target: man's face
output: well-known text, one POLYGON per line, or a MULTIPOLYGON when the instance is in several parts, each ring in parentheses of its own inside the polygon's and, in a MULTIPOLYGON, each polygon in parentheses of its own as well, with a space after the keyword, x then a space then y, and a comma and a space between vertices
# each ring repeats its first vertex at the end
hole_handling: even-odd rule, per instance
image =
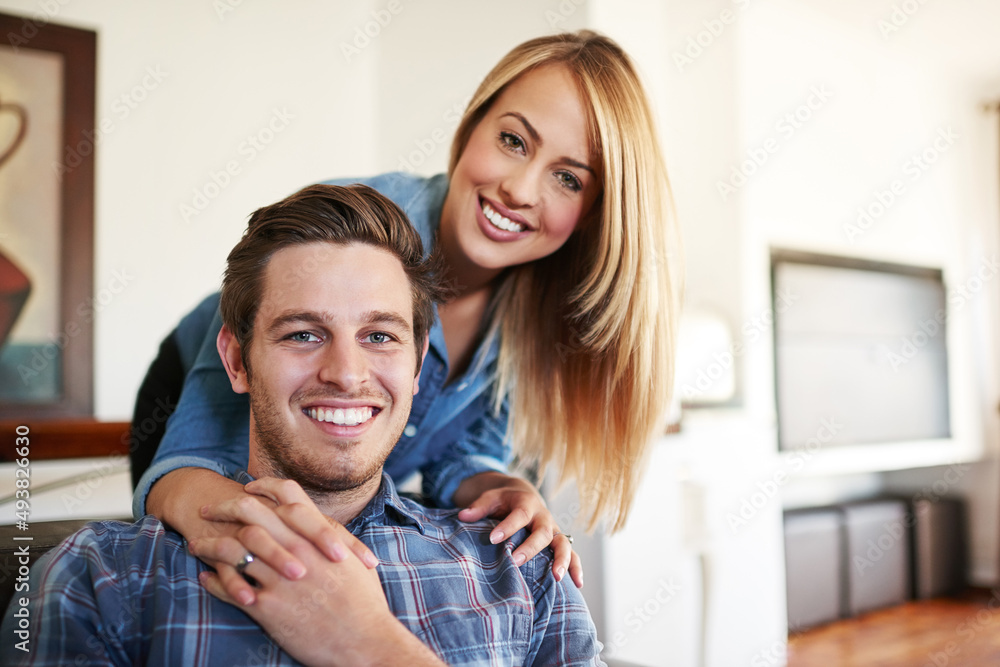
POLYGON ((250 473, 256 476, 273 475, 297 480, 310 495, 356 489, 360 491, 379 482, 383 463, 405 427, 417 385, 411 289, 401 264, 392 254, 365 244, 337 245, 324 242, 284 248, 273 255, 265 271, 264 287, 248 356, 250 376, 238 361, 238 347, 233 340, 227 353, 220 333, 220 349, 229 366, 240 366, 230 372, 235 391, 249 391, 251 402, 250 473), (316 267, 303 281, 303 267, 316 267))

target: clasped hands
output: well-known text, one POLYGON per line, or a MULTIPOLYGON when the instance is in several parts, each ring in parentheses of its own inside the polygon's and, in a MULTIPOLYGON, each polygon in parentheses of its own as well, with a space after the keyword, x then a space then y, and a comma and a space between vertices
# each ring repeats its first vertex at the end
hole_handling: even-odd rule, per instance
MULTIPOLYGON (((372 570, 379 563, 371 551, 339 523, 328 518, 319 511, 298 484, 290 480, 262 479, 248 483, 244 488, 246 495, 201 508, 202 518, 213 523, 210 535, 188 541, 190 552, 215 569, 218 574, 206 574, 212 594, 245 607, 256 604, 258 592, 236 569, 235 565, 250 551, 256 560, 246 570, 267 591, 269 583, 301 580, 309 570, 309 563, 320 564, 322 559, 334 563, 348 563, 351 569, 362 565, 372 570)), ((503 519, 489 535, 494 545, 525 527, 529 527, 530 535, 512 554, 516 565, 521 565, 551 543, 554 551, 552 570, 558 581, 568 572, 578 587, 583 585, 582 567, 566 536, 560 533, 554 519, 537 490, 525 480, 498 473, 487 472, 472 476, 461 484, 455 498, 459 505, 465 496, 474 498, 457 516, 464 521, 476 521, 487 516, 503 519)))

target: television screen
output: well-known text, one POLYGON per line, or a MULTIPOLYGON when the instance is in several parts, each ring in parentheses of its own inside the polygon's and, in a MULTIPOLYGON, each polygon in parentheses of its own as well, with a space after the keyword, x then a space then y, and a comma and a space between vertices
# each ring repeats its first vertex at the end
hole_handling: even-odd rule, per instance
POLYGON ((946 337, 947 321, 946 295, 941 270, 775 249, 772 253, 772 271, 777 405, 780 449, 787 450, 805 447, 924 440, 950 437, 948 374, 946 337))

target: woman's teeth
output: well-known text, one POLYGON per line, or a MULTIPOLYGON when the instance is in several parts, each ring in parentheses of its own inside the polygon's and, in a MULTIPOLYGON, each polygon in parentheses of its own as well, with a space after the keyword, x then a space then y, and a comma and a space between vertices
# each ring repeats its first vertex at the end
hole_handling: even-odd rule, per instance
POLYGON ((307 414, 312 418, 319 421, 329 422, 338 425, 355 426, 371 419, 373 415, 373 409, 370 407, 342 409, 320 408, 314 408, 307 409, 307 414))
POLYGON ((482 202, 482 209, 487 219, 495 226, 503 230, 513 232, 521 232, 526 228, 523 224, 516 223, 501 215, 486 202, 482 202))

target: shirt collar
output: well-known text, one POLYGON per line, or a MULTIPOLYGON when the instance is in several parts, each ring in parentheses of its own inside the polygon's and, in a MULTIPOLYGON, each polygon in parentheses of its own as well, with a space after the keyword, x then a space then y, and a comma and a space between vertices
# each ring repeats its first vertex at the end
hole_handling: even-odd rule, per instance
POLYGON ((348 530, 353 534, 357 534, 368 524, 373 523, 380 524, 393 523, 412 524, 421 534, 425 533, 420 517, 410 506, 401 499, 391 478, 383 471, 381 484, 378 492, 358 516, 353 519, 347 526, 348 530))
MULTIPOLYGON (((413 525, 421 534, 425 534, 425 530, 420 519, 420 515, 411 507, 401 499, 391 478, 383 471, 379 490, 358 516, 353 519, 346 527, 351 533, 355 535, 367 525, 371 523, 385 524, 390 522, 413 525)), ((236 476, 236 481, 243 485, 256 479, 246 471, 241 469, 236 476)))

